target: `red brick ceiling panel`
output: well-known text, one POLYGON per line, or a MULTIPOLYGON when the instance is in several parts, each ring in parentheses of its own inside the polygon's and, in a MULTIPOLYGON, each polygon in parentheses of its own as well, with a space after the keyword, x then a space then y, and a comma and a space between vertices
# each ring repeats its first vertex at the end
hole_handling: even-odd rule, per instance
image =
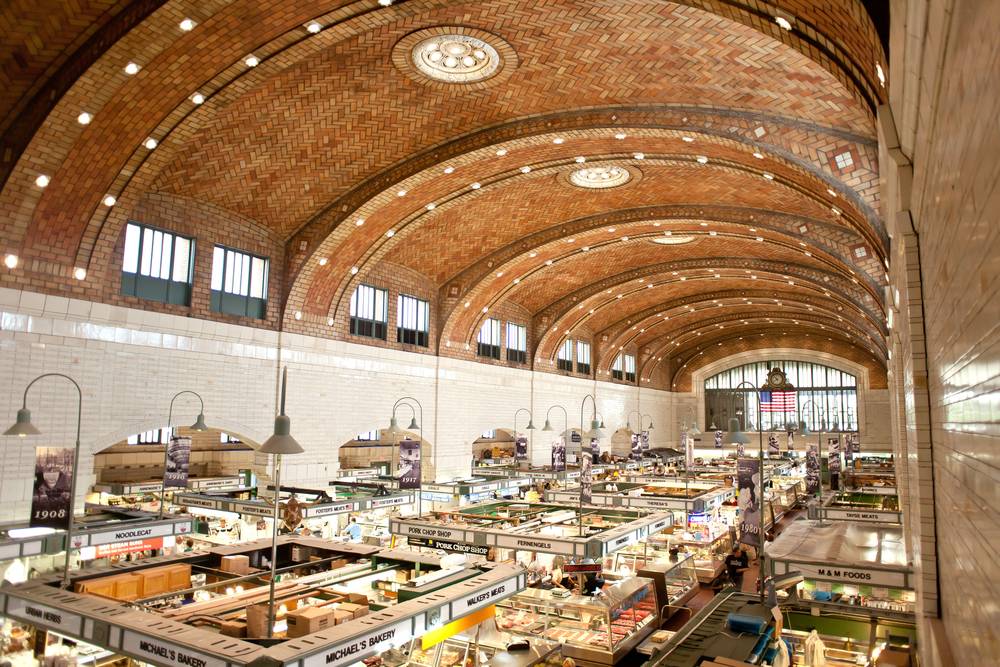
MULTIPOLYGON (((870 351, 859 347, 852 342, 829 332, 794 332, 779 328, 770 329, 756 329, 749 331, 724 333, 707 341, 702 350, 697 350, 683 359, 668 359, 665 355, 661 361, 655 361, 656 367, 666 366, 675 372, 670 388, 676 391, 692 391, 691 378, 693 372, 726 357, 744 352, 771 348, 804 349, 828 353, 864 366, 869 372, 869 388, 874 389, 885 389, 887 385, 886 367, 874 359, 870 351)), ((651 368, 643 367, 641 372, 649 374, 651 368)))

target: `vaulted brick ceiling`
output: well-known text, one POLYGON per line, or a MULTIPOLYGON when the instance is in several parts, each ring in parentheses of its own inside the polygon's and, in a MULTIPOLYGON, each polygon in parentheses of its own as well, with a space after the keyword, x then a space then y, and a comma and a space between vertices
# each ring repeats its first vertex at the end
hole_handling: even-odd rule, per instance
POLYGON ((7 77, 3 98, 3 250, 23 257, 25 276, 0 275, 0 281, 108 299, 116 293, 123 223, 156 206, 166 220, 274 244, 283 311, 267 325, 334 336, 325 323, 346 317, 347 298, 357 283, 394 267, 415 272, 437 294, 438 352, 458 355, 488 313, 510 306, 528 312, 536 366, 550 367, 562 338, 580 331, 594 337, 599 374, 619 349, 638 349, 642 377, 673 385, 703 359, 742 344, 748 332, 768 331, 801 347, 825 347, 884 374, 883 262, 887 240, 880 218, 873 110, 884 94, 874 65, 886 66, 874 29, 859 0, 766 3, 747 1, 573 0, 397 0, 393 3, 284 0, 185 2, 81 3, 75 15, 55 0, 7 5, 0 22, 12 28, 0 54, 7 77), (496 47, 503 61, 494 77, 472 84, 442 83, 423 76, 408 60, 416 30, 473 35, 496 47), (599 191, 569 182, 572 171, 595 165, 629 171, 630 182, 599 191), (677 246, 653 243, 668 235, 693 239, 677 246), (75 266, 88 269, 84 284, 70 279, 75 266), (52 176, 44 190, 33 184, 39 173, 52 176), (792 30, 779 28, 775 15, 791 19, 792 30), (94 115, 87 126, 76 121, 82 110, 94 115), (194 30, 179 30, 182 18, 194 19, 194 30), (134 76, 122 71, 129 61, 141 66, 134 76))

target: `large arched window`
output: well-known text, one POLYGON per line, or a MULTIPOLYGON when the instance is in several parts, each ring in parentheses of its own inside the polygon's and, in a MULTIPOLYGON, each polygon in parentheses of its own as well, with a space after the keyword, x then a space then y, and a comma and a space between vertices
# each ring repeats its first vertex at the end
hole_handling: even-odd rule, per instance
POLYGON ((727 430, 730 417, 739 419, 741 430, 756 431, 762 423, 763 430, 783 430, 788 423, 795 424, 801 420, 809 424, 810 430, 828 432, 857 431, 857 378, 851 374, 815 363, 786 360, 769 360, 744 365, 725 370, 705 380, 705 423, 711 431, 717 429, 727 430), (765 410, 759 419, 756 390, 767 381, 768 370, 776 367, 782 369, 795 389, 794 402, 795 408, 785 412, 772 412, 765 410))

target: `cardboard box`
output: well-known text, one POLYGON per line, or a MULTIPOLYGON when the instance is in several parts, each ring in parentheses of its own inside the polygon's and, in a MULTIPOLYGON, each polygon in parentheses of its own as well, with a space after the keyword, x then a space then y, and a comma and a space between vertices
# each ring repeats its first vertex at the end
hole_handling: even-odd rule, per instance
POLYGON ((246 614, 247 638, 258 638, 267 636, 267 627, 268 605, 267 603, 252 604, 246 608, 246 614))
POLYGON ((351 612, 340 609, 334 609, 333 612, 334 624, 338 625, 349 621, 353 620, 354 616, 351 612))
POLYGON ((222 557, 221 562, 220 569, 224 572, 240 575, 249 574, 250 567, 249 562, 249 557, 245 555, 235 555, 231 556, 226 556, 222 557))
POLYGON ((368 606, 347 602, 339 604, 338 610, 351 613, 353 618, 358 618, 367 614, 368 614, 369 610, 368 606))
POLYGON ((238 638, 243 638, 247 637, 247 630, 248 626, 246 622, 241 620, 234 620, 230 621, 222 621, 220 628, 221 635, 238 638))
POLYGON ((288 638, 300 637, 317 632, 335 625, 336 621, 334 610, 326 608, 312 606, 289 612, 286 616, 287 624, 287 633, 288 638))

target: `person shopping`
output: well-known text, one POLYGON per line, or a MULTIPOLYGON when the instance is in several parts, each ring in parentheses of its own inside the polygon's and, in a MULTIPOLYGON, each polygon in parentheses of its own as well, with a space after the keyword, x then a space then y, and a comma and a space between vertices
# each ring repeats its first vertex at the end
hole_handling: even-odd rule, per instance
POLYGON ((737 543, 733 548, 731 553, 725 558, 725 567, 728 578, 733 587, 737 590, 742 590, 744 574, 749 565, 749 560, 747 555, 743 550, 740 544, 737 543))

